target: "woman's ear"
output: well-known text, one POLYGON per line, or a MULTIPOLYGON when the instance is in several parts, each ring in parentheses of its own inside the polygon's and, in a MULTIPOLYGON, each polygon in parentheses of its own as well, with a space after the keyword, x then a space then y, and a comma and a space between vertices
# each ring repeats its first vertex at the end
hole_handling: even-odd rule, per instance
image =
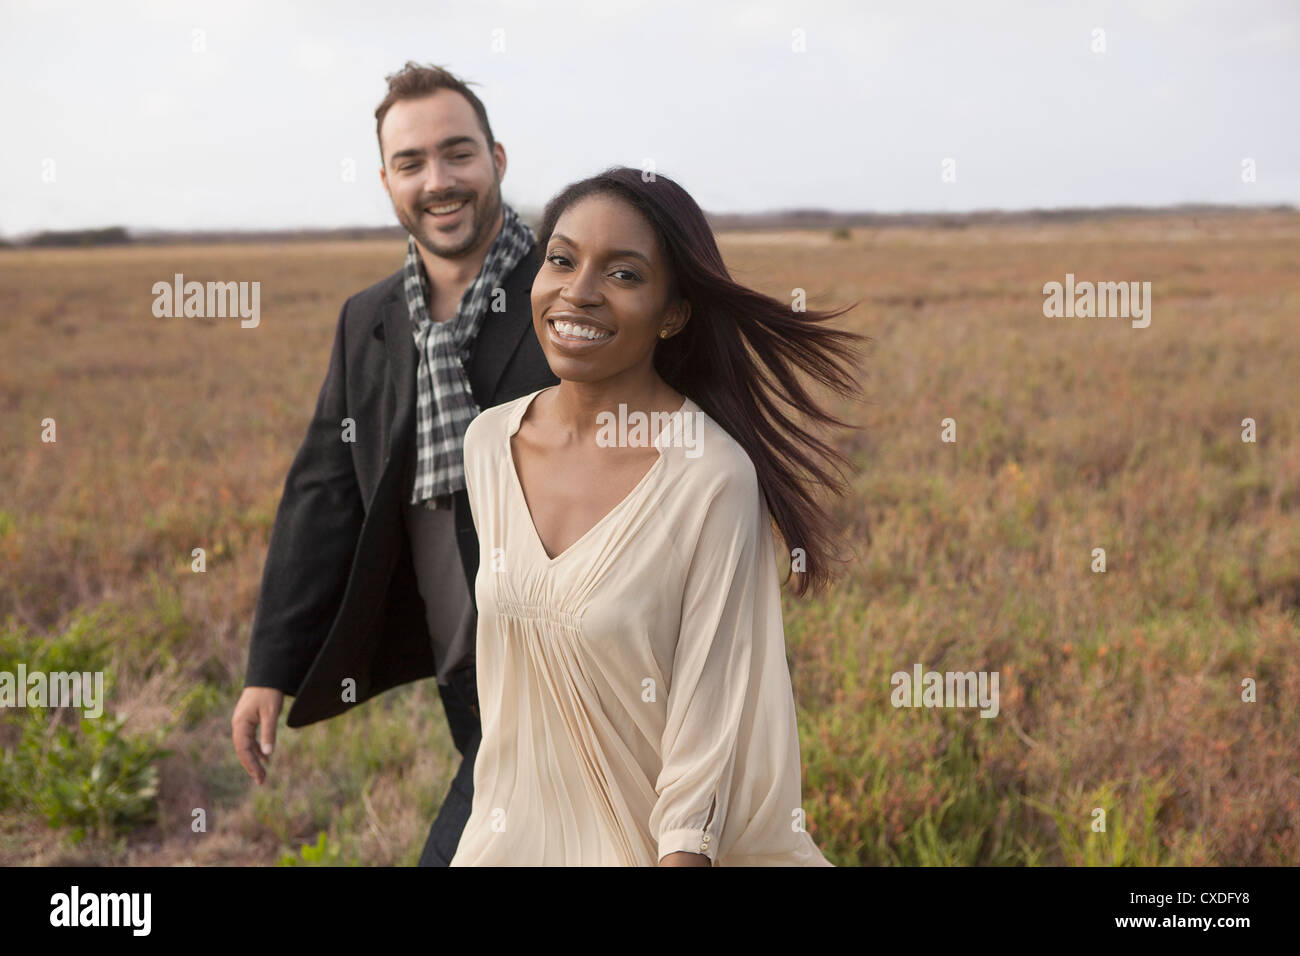
POLYGON ((684 299, 680 299, 669 308, 670 320, 666 327, 670 330, 670 336, 678 334, 689 320, 691 312, 690 303, 684 299))

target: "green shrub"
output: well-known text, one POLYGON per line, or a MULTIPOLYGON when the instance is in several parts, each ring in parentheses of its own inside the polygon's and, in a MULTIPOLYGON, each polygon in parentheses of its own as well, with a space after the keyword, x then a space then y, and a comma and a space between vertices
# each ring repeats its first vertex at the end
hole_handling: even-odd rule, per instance
POLYGON ((171 752, 160 747, 165 731, 159 729, 152 738, 134 738, 121 734, 125 718, 119 716, 93 720, 82 718, 79 735, 62 726, 52 726, 44 733, 31 721, 18 747, 11 774, 19 801, 44 816, 52 827, 72 827, 72 839, 79 842, 89 831, 106 840, 120 832, 156 819, 158 772, 154 762, 171 752))
MULTIPOLYGON (((169 726, 143 738, 122 733, 126 719, 105 709, 99 718, 80 717, 77 728, 70 726, 66 707, 22 707, 0 713, 0 739, 16 741, 0 755, 0 807, 41 814, 52 827, 71 827, 74 843, 92 832, 105 840, 156 818, 158 773, 155 762, 171 753, 160 746, 169 726)), ((111 634, 121 625, 119 611, 110 604, 92 611, 75 613, 61 633, 50 636, 33 635, 10 619, 0 633, 0 670, 16 673, 19 662, 30 672, 103 672, 105 697, 113 679, 107 660, 111 634)))
POLYGON ((319 831, 315 844, 302 844, 299 857, 290 852, 284 853, 278 862, 278 866, 320 866, 337 865, 340 855, 341 849, 340 845, 329 838, 325 831, 319 831))

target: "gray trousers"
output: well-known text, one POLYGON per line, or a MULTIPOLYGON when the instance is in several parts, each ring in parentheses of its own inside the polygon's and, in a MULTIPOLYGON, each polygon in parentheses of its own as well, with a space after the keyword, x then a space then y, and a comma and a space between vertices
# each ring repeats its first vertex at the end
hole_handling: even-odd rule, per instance
POLYGON ((453 674, 450 684, 438 685, 455 745, 462 756, 461 764, 429 833, 418 866, 447 866, 454 855, 472 807, 474 762, 481 739, 481 731, 475 675, 475 668, 471 665, 453 674))

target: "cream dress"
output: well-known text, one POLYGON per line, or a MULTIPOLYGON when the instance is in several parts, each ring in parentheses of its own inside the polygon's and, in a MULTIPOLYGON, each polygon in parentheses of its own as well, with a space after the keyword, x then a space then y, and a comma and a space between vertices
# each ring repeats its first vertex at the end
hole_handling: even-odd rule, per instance
POLYGON ((804 828, 796 718, 784 640, 774 540, 752 462, 741 446, 688 397, 672 423, 650 437, 660 455, 636 487, 575 543, 549 559, 538 537, 515 469, 510 439, 538 391, 484 411, 469 426, 464 439, 465 479, 482 555, 475 583, 478 614, 475 655, 483 735, 474 766, 472 811, 450 865, 652 866, 674 850, 702 853, 716 866, 772 865, 830 866, 804 828))

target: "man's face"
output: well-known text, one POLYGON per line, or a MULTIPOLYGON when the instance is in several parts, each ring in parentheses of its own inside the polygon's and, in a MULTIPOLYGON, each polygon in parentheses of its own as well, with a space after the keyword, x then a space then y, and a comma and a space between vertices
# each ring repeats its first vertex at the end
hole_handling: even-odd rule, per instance
POLYGON ((488 245, 501 210, 500 181, 506 170, 505 150, 498 142, 490 152, 470 103, 456 91, 440 90, 428 96, 395 102, 386 114, 379 133, 385 163, 380 175, 400 222, 423 248, 435 256, 452 259, 468 255, 488 245))

